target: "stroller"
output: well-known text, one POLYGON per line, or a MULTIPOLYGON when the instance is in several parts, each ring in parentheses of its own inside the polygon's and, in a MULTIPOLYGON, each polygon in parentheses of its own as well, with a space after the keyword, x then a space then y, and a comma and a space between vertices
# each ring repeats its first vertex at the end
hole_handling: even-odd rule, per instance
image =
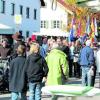
POLYGON ((0 58, 0 93, 7 92, 9 91, 9 58, 4 59, 0 58))

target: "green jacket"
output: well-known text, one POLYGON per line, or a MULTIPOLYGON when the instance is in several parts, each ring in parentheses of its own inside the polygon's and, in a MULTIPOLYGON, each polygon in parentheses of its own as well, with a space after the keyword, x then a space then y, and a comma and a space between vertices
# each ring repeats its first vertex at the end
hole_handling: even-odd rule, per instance
POLYGON ((47 78, 47 85, 61 85, 63 83, 62 80, 62 73, 61 68, 63 68, 63 72, 65 76, 68 76, 68 71, 69 73, 68 67, 69 69, 68 64, 68 63, 66 59, 66 54, 60 50, 54 49, 52 50, 51 51, 47 56, 46 59, 49 70, 47 78))

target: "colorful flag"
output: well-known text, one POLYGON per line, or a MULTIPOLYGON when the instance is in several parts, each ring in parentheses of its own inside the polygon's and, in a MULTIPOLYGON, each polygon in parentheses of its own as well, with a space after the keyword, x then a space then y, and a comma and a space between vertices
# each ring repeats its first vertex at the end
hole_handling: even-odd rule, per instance
POLYGON ((88 15, 87 19, 86 28, 86 32, 89 36, 90 32, 90 17, 88 15))
POLYGON ((95 31, 94 30, 95 36, 98 36, 97 25, 97 21, 95 17, 94 21, 95 31))
POLYGON ((95 27, 94 22, 94 18, 92 18, 91 25, 91 31, 94 32, 95 32, 95 27))
POLYGON ((71 26, 69 39, 71 40, 69 41, 74 41, 75 37, 74 36, 75 30, 74 25, 75 27, 75 18, 72 18, 71 26))
POLYGON ((78 26, 77 32, 77 36, 80 37, 81 35, 81 21, 79 21, 78 26))
POLYGON ((91 27, 91 31, 90 35, 89 35, 92 42, 94 42, 95 34, 95 28, 94 23, 94 19, 92 17, 91 27))
POLYGON ((74 34, 73 36, 74 32, 73 26, 70 31, 70 41, 74 41, 74 34))
POLYGON ((87 39, 87 34, 85 33, 82 38, 82 42, 84 43, 87 39))

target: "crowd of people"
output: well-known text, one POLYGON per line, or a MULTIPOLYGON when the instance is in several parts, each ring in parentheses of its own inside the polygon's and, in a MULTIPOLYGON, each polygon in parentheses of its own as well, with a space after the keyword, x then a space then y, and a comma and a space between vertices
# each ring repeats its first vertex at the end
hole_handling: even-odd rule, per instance
POLYGON ((41 100, 41 87, 44 85, 62 85, 66 83, 67 83, 69 77, 83 78, 82 79, 82 85, 85 86, 94 86, 97 66, 100 70, 100 62, 98 59, 99 55, 98 57, 96 54, 100 55, 100 45, 98 42, 95 49, 94 50, 93 44, 91 48, 91 41, 88 39, 83 43, 78 39, 74 41, 70 42, 65 38, 58 37, 54 38, 43 37, 41 44, 37 41, 36 37, 29 38, 27 41, 23 41, 22 36, 18 33, 17 33, 13 35, 14 42, 13 46, 9 46, 8 44, 8 40, 6 39, 3 40, 2 45, 0 48, 0 56, 3 60, 7 58, 8 57, 10 57, 9 64, 9 90, 11 93, 11 100, 18 100, 19 97, 22 100, 27 100, 27 96, 26 95, 29 88, 29 100, 41 100), (97 62, 99 64, 96 64, 96 60, 97 62), (97 53, 94 52, 96 51, 97 53), (44 82, 45 84, 42 83, 44 82))

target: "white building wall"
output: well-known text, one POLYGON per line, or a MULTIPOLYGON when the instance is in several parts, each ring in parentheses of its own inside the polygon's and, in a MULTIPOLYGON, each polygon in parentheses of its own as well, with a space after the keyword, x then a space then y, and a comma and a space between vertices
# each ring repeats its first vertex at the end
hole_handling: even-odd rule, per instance
POLYGON ((44 20, 48 21, 48 28, 41 28, 40 30, 41 34, 45 32, 46 33, 50 32, 48 33, 51 34, 56 34, 57 30, 60 32, 64 33, 66 31, 63 31, 60 27, 59 29, 53 28, 51 26, 51 22, 55 20, 58 20, 62 22, 62 25, 68 26, 67 25, 68 20, 67 22, 68 18, 68 13, 57 4, 57 6, 56 10, 52 10, 52 8, 51 3, 52 5, 51 1, 53 0, 43 0, 46 2, 47 6, 46 7, 42 7, 41 10, 41 21, 45 21, 44 20), (50 33, 53 32, 55 33, 50 33))
POLYGON ((26 31, 29 31, 31 36, 33 32, 39 32, 40 30, 40 0, 5 0, 6 4, 6 9, 5 7, 6 11, 5 14, 2 14, 0 11, 0 23, 10 26, 16 30, 22 30, 24 36, 26 35, 26 31), (14 3, 15 5, 15 14, 19 14, 20 13, 20 9, 19 6, 21 5, 23 6, 23 10, 22 23, 20 25, 16 25, 15 21, 14 20, 14 16, 11 15, 11 9, 12 11, 11 7, 11 3, 14 3), (30 9, 30 17, 29 19, 27 18, 26 17, 26 7, 29 7, 30 9), (34 20, 34 9, 37 9, 37 16, 36 14, 37 18, 36 20, 34 20), (19 29, 16 29, 17 28, 19 29))

